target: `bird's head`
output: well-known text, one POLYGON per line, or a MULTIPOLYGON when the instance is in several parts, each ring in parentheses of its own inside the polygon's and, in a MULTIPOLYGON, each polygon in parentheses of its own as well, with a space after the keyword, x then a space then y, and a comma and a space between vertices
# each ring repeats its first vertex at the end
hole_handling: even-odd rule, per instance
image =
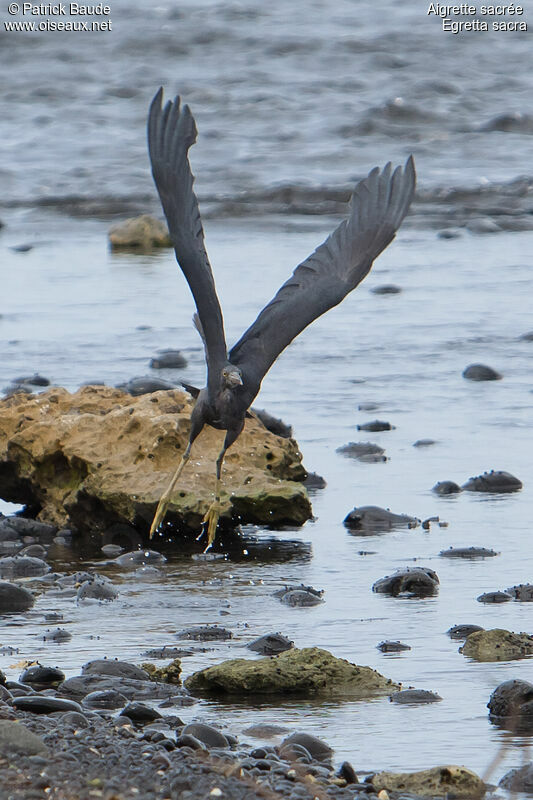
POLYGON ((225 389, 226 388, 234 389, 243 385, 242 374, 239 368, 231 364, 227 364, 222 371, 222 383, 225 389))

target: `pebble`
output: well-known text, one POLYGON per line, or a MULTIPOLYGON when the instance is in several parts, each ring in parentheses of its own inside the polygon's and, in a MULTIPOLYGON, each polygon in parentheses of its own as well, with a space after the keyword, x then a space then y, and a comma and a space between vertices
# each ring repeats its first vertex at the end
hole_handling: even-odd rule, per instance
POLYGON ((124 716, 132 720, 134 723, 142 725, 153 721, 162 719, 162 715, 154 709, 140 702, 129 702, 122 710, 118 716, 124 716))
POLYGON ((82 705, 88 708, 103 709, 107 709, 111 710, 124 707, 128 701, 125 695, 113 689, 106 690, 89 692, 82 700, 82 705))
POLYGON ((212 726, 206 724, 193 722, 185 726, 181 732, 180 736, 193 736, 209 748, 217 747, 222 748, 227 748, 229 744, 227 737, 221 732, 212 726))
POLYGON ((20 682, 29 685, 34 689, 39 690, 50 688, 55 688, 65 680, 65 675, 58 667, 49 667, 38 663, 30 666, 22 672, 19 678, 20 682))
POLYGON ((288 746, 298 745, 304 747, 311 757, 320 761, 330 760, 333 754, 333 750, 324 741, 313 735, 302 732, 297 732, 285 738, 280 745, 280 752, 288 746))
POLYGON ((38 714, 48 714, 66 711, 75 711, 82 714, 82 707, 76 702, 71 700, 49 696, 45 696, 39 693, 36 693, 29 696, 17 697, 12 700, 12 704, 16 709, 30 712, 38 714))

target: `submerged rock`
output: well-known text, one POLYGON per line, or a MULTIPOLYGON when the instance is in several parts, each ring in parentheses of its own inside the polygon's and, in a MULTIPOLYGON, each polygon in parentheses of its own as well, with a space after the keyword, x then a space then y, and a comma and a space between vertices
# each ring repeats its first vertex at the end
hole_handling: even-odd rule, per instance
POLYGON ((493 691, 488 702, 489 716, 490 721, 504 729, 519 732, 533 732, 533 684, 523 680, 516 679, 503 682, 493 691))
POLYGON ((384 641, 379 643, 376 647, 382 652, 386 653, 395 652, 400 652, 404 651, 411 650, 410 646, 399 641, 384 641))
POLYGON ((278 632, 273 634, 267 634, 259 638, 247 645, 248 649, 266 656, 276 655, 290 649, 294 646, 294 642, 290 640, 278 632))
POLYGON ((502 629, 492 629, 473 632, 467 637, 463 646, 458 649, 462 654, 477 661, 486 662, 494 662, 516 660, 533 654, 533 637, 525 633, 515 633, 502 629))
POLYGON ((454 482, 449 480, 439 482, 433 486, 432 491, 439 495, 444 496, 452 494, 460 493, 462 490, 460 486, 454 482))
POLYGON ((437 694, 428 690, 410 688, 393 693, 390 698, 391 701, 399 704, 426 704, 439 702, 443 699, 437 694))
POLYGON ((233 659, 195 673, 184 682, 187 689, 194 691, 239 695, 243 697, 257 695, 274 695, 333 696, 359 698, 387 695, 400 687, 371 668, 356 665, 335 657, 327 651, 318 648, 290 649, 277 656, 257 660, 233 659))
POLYGON ((151 359, 149 366, 153 369, 181 369, 187 367, 188 361, 179 350, 167 349, 159 352, 156 356, 151 359))
POLYGON ((147 376, 132 377, 127 383, 118 384, 117 388, 135 397, 160 391, 165 391, 177 388, 174 384, 161 378, 147 376))
POLYGON ((470 478, 463 486, 462 488, 469 491, 493 493, 506 493, 518 491, 522 489, 522 482, 511 474, 505 471, 492 471, 486 472, 479 476, 470 478))
MULTIPOLYGON (((63 527, 67 525, 92 535, 120 522, 143 531, 148 529, 160 498, 188 441, 192 402, 189 395, 177 389, 135 398, 111 387, 87 386, 72 394, 63 389, 54 389, 32 397, 20 396, 0 401, 0 494, 4 499, 41 507, 40 518, 63 527)), ((250 418, 225 463, 223 483, 221 523, 303 524, 312 514, 306 490, 298 482, 306 476, 296 442, 271 435, 257 420, 250 418)), ((214 466, 221 444, 221 432, 207 426, 199 443, 195 463, 185 470, 172 498, 166 519, 187 530, 197 530, 212 499, 214 466)))
POLYGON ((372 463, 383 462, 387 460, 384 454, 384 449, 376 444, 368 442, 351 442, 338 448, 336 452, 342 455, 353 458, 366 463, 372 463))
POLYGON ((370 291, 375 294, 382 295, 396 294, 401 293, 402 289, 398 286, 393 284, 385 284, 373 287, 370 291))
POLYGON ((305 748, 310 755, 312 759, 329 762, 333 755, 333 750, 327 743, 315 736, 304 732, 295 732, 284 739, 280 746, 280 754, 283 758, 283 752, 286 748, 298 745, 305 748))
POLYGON ((393 430, 395 427, 388 422, 379 420, 369 421, 369 422, 360 424, 356 426, 358 430, 372 432, 386 431, 393 430))
POLYGON ((533 763, 528 763, 519 768, 512 769, 503 776, 498 785, 502 788, 513 793, 518 793, 533 794, 533 763))
POLYGON ((473 772, 462 766, 448 765, 410 773, 400 773, 382 772, 375 774, 372 778, 372 784, 377 791, 383 790, 430 797, 443 796, 452 796, 456 798, 476 798, 481 797, 485 794, 486 788, 482 780, 473 772))
POLYGON ((392 530, 397 527, 405 527, 412 528, 417 526, 421 523, 418 518, 402 515, 395 514, 386 509, 375 506, 360 506, 353 509, 345 518, 343 522, 344 526, 351 530, 360 531, 364 533, 392 530))
POLYGON ((475 546, 463 548, 455 548, 450 546, 447 550, 440 551, 439 556, 449 558, 456 558, 469 559, 493 557, 499 555, 499 553, 491 549, 480 547, 475 547, 475 546))
POLYGON ((285 586, 281 589, 274 592, 273 596, 278 598, 284 604, 294 607, 303 607, 314 606, 324 602, 323 597, 324 591, 315 589, 314 587, 302 585, 285 586))
POLYGON ((383 577, 373 584, 372 589, 374 592, 387 594, 394 596, 427 597, 436 594, 438 591, 439 580, 437 575, 432 569, 421 567, 399 569, 394 575, 383 577))
POLYGON ((82 601, 110 602, 114 600, 118 597, 118 590, 108 581, 97 580, 91 579, 83 583, 77 590, 77 600, 82 601))
POLYGON ((0 578, 14 578, 37 577, 42 576, 49 572, 51 568, 47 563, 40 558, 25 556, 9 556, 0 558, 0 578))
POLYGON ((451 627, 447 632, 451 639, 458 640, 464 640, 472 633, 479 631, 485 630, 480 626, 473 624, 464 624, 460 625, 456 625, 451 627))
POLYGON ((465 368, 462 374, 463 378, 473 381, 488 381, 501 380, 503 376, 491 367, 481 364, 471 364, 465 368))
POLYGON ((507 602, 512 599, 510 595, 505 592, 497 591, 490 592, 484 593, 476 598, 478 602, 489 604, 495 604, 507 602))
POLYGON ((176 633, 176 638, 180 639, 200 641, 222 641, 230 639, 234 636, 231 631, 225 628, 214 625, 212 626, 201 626, 185 629, 176 633))
POLYGON ((173 247, 166 225, 161 221, 149 215, 145 214, 137 217, 128 219, 112 226, 109 231, 109 241, 112 249, 120 249, 137 250, 141 252, 162 247, 173 247))

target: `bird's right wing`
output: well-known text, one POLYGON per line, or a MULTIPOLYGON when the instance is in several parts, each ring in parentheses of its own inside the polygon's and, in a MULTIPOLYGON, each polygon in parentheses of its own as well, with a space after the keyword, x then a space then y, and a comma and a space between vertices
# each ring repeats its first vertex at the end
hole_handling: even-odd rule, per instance
POLYGON ((148 146, 154 180, 158 190, 178 262, 193 294, 202 328, 208 368, 208 388, 213 392, 218 386, 220 371, 227 360, 227 354, 222 315, 211 269, 204 245, 204 235, 197 201, 193 188, 194 180, 188 158, 188 150, 196 140, 197 132, 194 119, 187 105, 181 106, 179 96, 162 107, 163 90, 159 89, 151 104, 148 119, 148 146))
POLYGON ((357 286, 368 273, 374 260, 390 244, 406 214, 414 194, 416 178, 413 160, 410 156, 403 169, 399 167, 392 172, 390 163, 381 171, 376 167, 354 189, 349 218, 340 223, 336 230, 299 266, 229 353, 230 362, 240 367, 247 382, 257 390, 264 376, 280 353, 304 328, 330 308, 341 302, 347 294, 357 286))

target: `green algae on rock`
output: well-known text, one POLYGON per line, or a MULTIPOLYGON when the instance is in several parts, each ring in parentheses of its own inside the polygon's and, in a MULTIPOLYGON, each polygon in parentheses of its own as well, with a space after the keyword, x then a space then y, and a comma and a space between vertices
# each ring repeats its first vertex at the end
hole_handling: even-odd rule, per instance
POLYGON ((314 647, 288 650, 276 656, 263 658, 258 660, 238 659, 229 660, 195 673, 185 681, 185 687, 193 692, 224 693, 240 696, 294 694, 309 696, 346 696, 352 699, 389 695, 400 687, 369 667, 352 664, 346 660, 337 658, 325 650, 314 647))
POLYGON ((459 798, 476 798, 481 797, 485 794, 486 788, 482 780, 472 771, 462 766, 447 765, 410 773, 379 772, 372 779, 372 783, 377 791, 384 789, 388 791, 394 791, 429 797, 450 795, 459 798))
POLYGON ((459 652, 468 657, 483 662, 510 661, 533 655, 533 636, 525 633, 516 633, 501 629, 475 631, 468 636, 463 646, 459 648, 459 652))

